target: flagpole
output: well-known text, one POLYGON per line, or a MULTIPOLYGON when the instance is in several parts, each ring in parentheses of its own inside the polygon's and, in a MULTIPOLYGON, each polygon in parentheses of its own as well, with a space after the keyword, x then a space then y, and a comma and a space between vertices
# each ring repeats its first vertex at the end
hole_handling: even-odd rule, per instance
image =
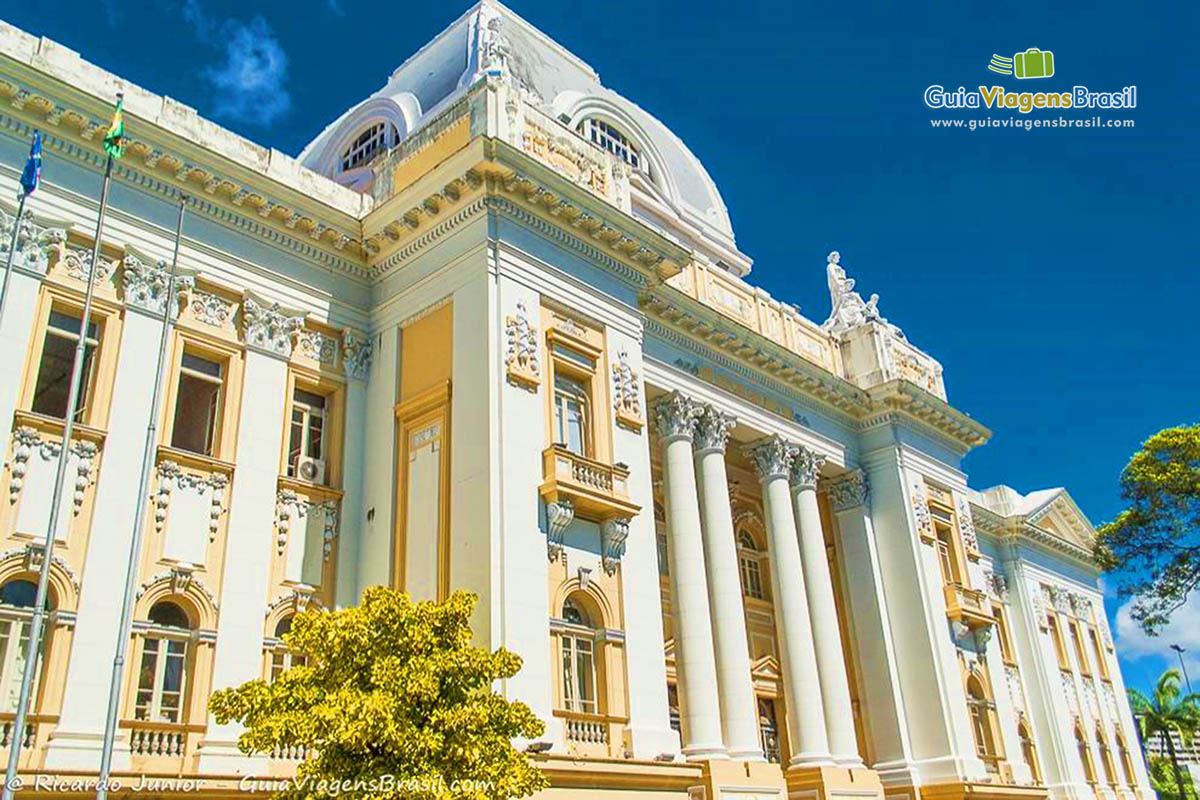
POLYGON ((149 505, 148 486, 156 447, 159 405, 170 332, 173 327, 172 311, 177 268, 187 197, 181 194, 172 258, 162 321, 156 372, 145 439, 141 471, 136 498, 136 508, 124 586, 121 617, 113 661, 101 761, 96 793, 97 800, 104 800, 107 796, 126 654, 131 633, 135 586, 147 506, 149 505))
POLYGON ((113 158, 111 152, 106 159, 99 210, 91 258, 87 271, 85 297, 78 339, 75 351, 62 437, 40 570, 36 598, 32 614, 29 636, 18 704, 10 738, 10 748, 2 799, 10 800, 21 785, 17 778, 32 686, 40 658, 41 637, 44 619, 55 534, 61 509, 62 490, 69 461, 70 445, 80 393, 94 288, 93 276, 100 257, 102 234, 111 180, 113 158))
POLYGON ((27 196, 27 192, 21 191, 19 195, 19 200, 7 257, 2 284, 0 284, 0 323, 3 319, 4 312, 18 237, 27 196))

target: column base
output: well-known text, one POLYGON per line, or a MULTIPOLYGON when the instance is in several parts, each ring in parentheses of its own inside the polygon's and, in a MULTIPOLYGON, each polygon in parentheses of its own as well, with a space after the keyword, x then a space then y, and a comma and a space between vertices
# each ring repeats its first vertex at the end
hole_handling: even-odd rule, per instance
MULTIPOLYGON (((50 734, 46 746, 45 767, 49 769, 97 773, 99 769, 101 753, 103 746, 103 734, 99 733, 56 730, 50 734)), ((124 734, 118 732, 114 740, 111 767, 112 772, 128 771, 131 767, 131 758, 127 740, 124 734)))
MULTIPOLYGON (((705 800, 784 800, 787 795, 787 785, 780 765, 768 762, 715 760, 703 764, 702 784, 705 800)), ((695 786, 689 789, 689 796, 695 797, 695 786)))
POLYGON ((875 800, 884 800, 884 789, 878 774, 873 770, 863 767, 849 768, 838 766, 797 766, 789 768, 786 774, 788 796, 790 800, 834 800, 838 798, 867 798, 875 800))

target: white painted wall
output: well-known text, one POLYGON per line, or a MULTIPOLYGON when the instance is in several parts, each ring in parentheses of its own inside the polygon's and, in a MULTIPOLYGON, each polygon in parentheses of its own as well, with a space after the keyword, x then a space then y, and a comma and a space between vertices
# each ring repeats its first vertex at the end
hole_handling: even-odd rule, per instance
MULTIPOLYGON (((247 351, 231 500, 224 573, 222 583, 213 676, 213 690, 241 685, 260 676, 265 613, 273 545, 275 541, 276 490, 283 431, 282 421, 286 402, 287 364, 278 358, 252 349, 247 351)), ((203 773, 244 774, 258 770, 251 759, 242 755, 235 745, 241 727, 233 722, 221 726, 210 714, 207 731, 199 752, 199 768, 203 773)))

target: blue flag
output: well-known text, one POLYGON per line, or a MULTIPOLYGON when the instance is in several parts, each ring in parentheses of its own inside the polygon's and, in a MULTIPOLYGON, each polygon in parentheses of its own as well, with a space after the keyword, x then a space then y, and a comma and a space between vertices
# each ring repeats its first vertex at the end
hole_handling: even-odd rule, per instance
POLYGON ((34 192, 41 178, 42 156, 42 138, 40 132, 35 131, 29 156, 21 176, 20 181, 24 194, 29 195, 34 192))

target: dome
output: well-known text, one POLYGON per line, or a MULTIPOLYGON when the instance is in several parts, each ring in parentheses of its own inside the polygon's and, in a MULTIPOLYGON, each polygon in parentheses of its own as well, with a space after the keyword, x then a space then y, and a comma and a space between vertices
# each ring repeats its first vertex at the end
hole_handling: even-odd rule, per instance
POLYGON ((748 273, 751 260, 737 251, 729 215, 715 183, 696 156, 662 122, 630 100, 603 86, 591 67, 498 2, 483 0, 397 68, 383 87, 337 119, 305 147, 298 159, 306 166, 352 188, 365 189, 371 178, 367 165, 373 157, 405 139, 461 97, 472 84, 499 65, 541 110, 630 164, 634 190, 633 215, 741 275, 748 273))

